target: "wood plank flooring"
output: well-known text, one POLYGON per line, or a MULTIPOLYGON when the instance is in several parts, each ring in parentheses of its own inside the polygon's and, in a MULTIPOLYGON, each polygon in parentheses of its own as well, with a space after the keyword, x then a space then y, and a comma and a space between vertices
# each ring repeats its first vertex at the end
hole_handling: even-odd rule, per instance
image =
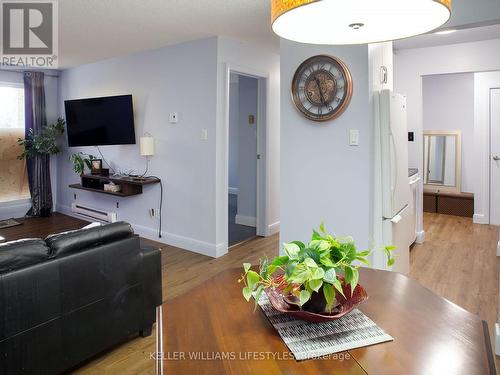
MULTIPOLYGON (((425 213, 424 219, 426 234, 426 242, 422 245, 415 245, 411 252, 411 269, 410 276, 418 280, 425 286, 460 306, 478 315, 488 322, 491 336, 498 313, 499 279, 500 261, 496 256, 496 246, 498 239, 498 227, 473 224, 471 219, 451 216, 425 213)), ((234 267, 240 267, 242 262, 250 262, 256 265, 263 256, 273 257, 279 252, 278 234, 268 238, 259 238, 235 247, 225 256, 218 259, 214 259, 148 240, 142 240, 149 244, 156 244, 162 247, 163 292, 164 300, 172 298, 200 285, 222 270, 234 267)), ((96 358, 74 371, 75 374, 154 374, 154 362, 149 359, 150 352, 154 351, 155 345, 153 336, 145 338, 136 338, 96 358)), ((0 230, 0 235, 10 240, 28 237, 43 237, 47 234, 81 227, 85 222, 59 214, 45 219, 29 219, 21 226, 0 230)), ((497 358, 497 369, 500 364, 497 358)))

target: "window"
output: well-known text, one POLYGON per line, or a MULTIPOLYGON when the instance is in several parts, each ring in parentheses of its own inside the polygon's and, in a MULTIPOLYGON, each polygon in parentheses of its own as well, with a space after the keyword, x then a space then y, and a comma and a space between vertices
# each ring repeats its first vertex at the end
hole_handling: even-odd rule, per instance
POLYGON ((6 202, 29 198, 29 190, 27 180, 26 162, 16 159, 22 152, 22 148, 18 145, 17 140, 24 137, 25 122, 24 113, 24 90, 22 85, 4 84, 0 83, 0 202, 6 202))
POLYGON ((0 82, 0 129, 24 129, 25 125, 24 116, 24 91, 23 87, 9 86, 1 86, 0 82))

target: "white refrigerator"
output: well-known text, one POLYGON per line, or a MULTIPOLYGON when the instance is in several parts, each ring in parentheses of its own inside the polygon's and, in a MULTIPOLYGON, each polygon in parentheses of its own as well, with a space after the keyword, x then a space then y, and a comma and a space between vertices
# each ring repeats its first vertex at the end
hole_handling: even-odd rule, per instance
MULTIPOLYGON (((395 262, 391 270, 405 274, 409 273, 409 246, 411 234, 411 225, 412 221, 410 204, 411 194, 408 176, 408 143, 406 97, 388 90, 382 90, 375 101, 378 111, 378 118, 375 122, 375 135, 376 170, 375 184, 379 186, 375 190, 375 207, 374 211, 375 217, 375 231, 380 231, 374 235, 382 245, 392 245, 397 248, 394 252, 395 262)), ((379 258, 379 268, 384 268, 385 258, 379 258)))

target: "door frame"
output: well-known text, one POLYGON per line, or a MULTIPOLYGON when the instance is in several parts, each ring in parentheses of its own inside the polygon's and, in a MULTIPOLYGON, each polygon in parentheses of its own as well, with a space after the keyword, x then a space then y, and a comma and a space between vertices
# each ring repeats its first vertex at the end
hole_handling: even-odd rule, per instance
POLYGON ((491 204, 491 120, 491 90, 496 89, 500 89, 500 71, 493 71, 491 72, 477 72, 474 76, 475 97, 474 120, 474 128, 475 148, 479 151, 476 157, 477 165, 479 166, 476 177, 477 183, 474 196, 474 203, 482 206, 482 214, 474 214, 474 222, 480 224, 490 224, 491 204))
MULTIPOLYGON (((229 120, 230 98, 230 74, 232 73, 257 79, 258 84, 257 89, 258 94, 257 101, 257 114, 256 118, 257 136, 257 155, 260 155, 260 159, 256 159, 257 170, 256 177, 256 232, 257 236, 267 236, 267 231, 266 214, 268 190, 267 169, 267 99, 269 78, 268 74, 248 67, 240 66, 235 64, 227 63, 225 67, 224 121, 225 155, 224 159, 223 174, 225 182, 223 188, 224 198, 221 202, 224 206, 225 217, 227 218, 229 206, 228 197, 229 191, 228 187, 229 173, 229 120)), ((225 242, 223 252, 227 252, 229 231, 227 220, 225 221, 224 236, 225 242)))

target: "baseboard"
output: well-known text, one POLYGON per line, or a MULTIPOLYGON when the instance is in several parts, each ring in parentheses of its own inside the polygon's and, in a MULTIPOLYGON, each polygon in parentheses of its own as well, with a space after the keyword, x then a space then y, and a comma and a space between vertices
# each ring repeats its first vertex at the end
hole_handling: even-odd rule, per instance
POLYGON ((423 244, 425 241, 425 231, 421 231, 416 233, 416 238, 415 242, 418 244, 423 244))
MULTIPOLYGON (((142 237, 193 252, 215 258, 223 255, 227 253, 227 248, 222 244, 213 244, 195 239, 174 234, 164 231, 161 232, 162 236, 160 239, 158 235, 158 229, 132 223, 131 224, 135 232, 142 237)), ((61 213, 87 221, 89 221, 72 212, 69 207, 61 205, 57 205, 56 211, 61 213)))
POLYGON ((478 224, 489 224, 488 219, 484 216, 486 215, 480 214, 474 214, 473 217, 473 223, 478 224))
POLYGON ((256 227, 256 218, 254 217, 246 216, 237 214, 235 218, 235 223, 239 225, 249 226, 252 227, 256 227))
POLYGON ((24 217, 26 213, 27 213, 31 206, 31 199, 21 199, 23 200, 18 200, 10 202, 4 202, 0 203, 0 220, 3 220, 13 218, 17 218, 24 217))
POLYGON ((279 233, 280 229, 280 221, 278 221, 272 224, 268 225, 268 236, 270 236, 274 234, 279 233))
POLYGON ((238 195, 239 189, 239 188, 230 187, 229 186, 228 191, 229 194, 238 195))

